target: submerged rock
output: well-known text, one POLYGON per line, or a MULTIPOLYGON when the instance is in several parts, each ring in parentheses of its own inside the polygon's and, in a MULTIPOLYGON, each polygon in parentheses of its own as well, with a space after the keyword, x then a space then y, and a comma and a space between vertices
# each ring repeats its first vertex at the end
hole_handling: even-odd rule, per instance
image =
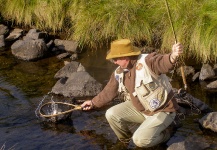
POLYGON ((217 112, 213 112, 209 113, 200 119, 199 122, 202 127, 206 129, 209 129, 215 132, 217 132, 217 112))
POLYGON ((211 147, 211 146, 204 138, 193 136, 189 136, 191 137, 183 138, 181 139, 183 140, 178 139, 181 141, 176 141, 175 143, 175 141, 166 149, 169 150, 203 150, 211 147))
POLYGON ((184 114, 188 114, 189 115, 191 113, 197 114, 204 113, 208 113, 213 111, 212 108, 211 108, 205 103, 199 99, 195 98, 195 97, 188 93, 184 90, 180 90, 174 89, 172 90, 174 91, 176 100, 180 107, 179 111, 184 114))

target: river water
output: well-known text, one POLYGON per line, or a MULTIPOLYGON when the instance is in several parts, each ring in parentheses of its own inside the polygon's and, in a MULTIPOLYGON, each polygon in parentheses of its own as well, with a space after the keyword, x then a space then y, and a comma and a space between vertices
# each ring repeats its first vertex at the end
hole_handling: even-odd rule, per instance
MULTIPOLYGON (((43 122, 36 117, 35 111, 39 103, 50 90, 57 80, 54 77, 55 73, 64 66, 63 60, 59 60, 55 57, 51 57, 34 62, 27 62, 19 60, 13 57, 10 51, 1 49, 0 52, 0 127, 0 145, 5 146, 5 149, 28 150, 47 150, 51 149, 72 150, 83 150, 120 149, 116 143, 116 137, 110 128, 104 116, 106 110, 109 106, 96 110, 85 112, 79 110, 72 112, 71 121, 56 124, 43 122)), ((97 51, 93 50, 89 50, 79 55, 79 61, 93 77, 104 85, 108 80, 111 73, 116 66, 105 60, 105 51, 101 50, 97 51)), ((194 123, 193 119, 202 117, 198 115, 194 115, 187 118, 183 122, 183 126, 179 128, 175 135, 186 137, 192 136, 203 137, 210 143, 216 145, 217 137, 212 135, 204 135, 199 128, 198 124, 194 123)), ((217 110, 217 98, 214 93, 208 93, 201 89, 200 83, 190 83, 189 86, 191 94, 200 99, 210 106, 215 110, 217 110)), ((177 88, 182 87, 182 82, 178 80, 173 82, 173 86, 177 88)), ((161 146, 156 149, 166 149, 165 147, 161 146)), ((132 145, 130 149, 139 149, 132 145)))

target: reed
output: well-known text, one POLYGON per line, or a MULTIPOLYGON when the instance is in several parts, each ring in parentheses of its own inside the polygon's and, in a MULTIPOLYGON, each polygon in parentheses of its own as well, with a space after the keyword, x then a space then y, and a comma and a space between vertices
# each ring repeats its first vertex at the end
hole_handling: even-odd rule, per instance
MULTIPOLYGON (((197 2, 193 0, 191 1, 186 0, 178 1, 172 0, 168 0, 168 6, 170 11, 171 19, 172 24, 174 28, 175 35, 174 35, 172 31, 172 27, 170 23, 170 19, 169 17, 166 9, 167 9, 165 4, 162 4, 162 6, 165 6, 161 8, 165 13, 159 23, 162 27, 161 31, 162 42, 161 49, 165 49, 170 51, 171 49, 171 45, 175 43, 176 42, 181 42, 184 46, 185 44, 185 56, 189 56, 192 54, 190 48, 189 50, 189 45, 191 41, 191 34, 194 29, 195 19, 195 13, 197 10, 197 2), (176 36, 177 39, 175 39, 175 36, 176 36)), ((157 10, 157 5, 156 8, 157 10)))
POLYGON ((217 51, 217 33, 216 35, 217 27, 217 14, 216 10, 215 10, 217 6, 217 2, 214 0, 211 0, 207 1, 203 1, 203 3, 200 3, 198 12, 197 13, 197 17, 195 17, 194 30, 192 30, 191 35, 191 41, 189 45, 189 49, 193 51, 199 61, 202 57, 202 59, 204 62, 208 62, 213 60, 216 61, 217 51))
POLYGON ((11 20, 15 22, 15 24, 28 26, 29 25, 33 25, 34 23, 34 17, 32 12, 33 12, 36 0, 27 1, 25 0, 1 0, 1 13, 4 18, 11 20))
POLYGON ((35 25, 39 28, 45 30, 51 30, 54 32, 60 31, 64 31, 65 27, 67 27, 66 25, 67 13, 68 9, 71 4, 71 0, 44 0, 46 1, 37 0, 35 8, 33 12, 36 18, 35 21, 35 25))
POLYGON ((93 0, 86 3, 80 3, 79 11, 77 11, 74 17, 75 18, 74 31, 73 38, 84 43, 88 43, 89 45, 93 45, 93 43, 102 44, 107 41, 114 39, 123 38, 128 38, 138 42, 139 41, 144 40, 151 41, 151 30, 145 9, 144 10, 145 4, 143 1, 131 0, 132 1, 125 0, 119 1, 117 0, 112 2, 107 0, 103 1, 93 0))
MULTIPOLYGON (((217 5, 217 2, 214 0, 204 1, 190 0, 192 1, 186 0, 178 1, 172 0, 168 0, 172 18, 173 24, 176 32, 177 40, 185 45, 185 57, 193 56, 199 61, 207 62, 212 61, 216 61, 217 51, 217 36, 216 32, 217 26, 217 14, 215 9, 217 5)), ((172 49, 168 46, 175 42, 174 35, 173 35, 171 27, 165 20, 169 20, 168 16, 160 20, 159 24, 163 25, 162 30, 162 49, 168 49, 166 50, 172 49)), ((156 9, 158 9, 157 7, 156 5, 156 9)))

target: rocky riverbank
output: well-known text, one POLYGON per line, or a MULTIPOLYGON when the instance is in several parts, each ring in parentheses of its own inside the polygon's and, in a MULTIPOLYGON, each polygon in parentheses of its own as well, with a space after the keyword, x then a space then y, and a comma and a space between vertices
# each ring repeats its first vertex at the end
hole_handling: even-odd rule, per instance
MULTIPOLYGON (((79 57, 77 41, 70 41, 58 39, 51 39, 49 35, 36 29, 31 29, 26 33, 21 29, 15 29, 9 30, 7 26, 0 25, 0 43, 1 51, 4 51, 4 47, 10 46, 11 54, 17 59, 28 62, 35 61, 53 56, 55 56, 64 62, 64 58, 70 58, 71 61, 65 62, 65 66, 56 73, 54 77, 58 80, 52 89, 52 92, 55 94, 61 95, 65 97, 90 97, 96 95, 102 89, 102 85, 93 78, 85 69, 82 64, 76 61, 79 57)), ((203 114, 203 118, 197 120, 198 124, 196 124, 202 126, 202 130, 206 132, 207 131, 203 129, 213 130, 211 131, 216 134, 216 128, 217 128, 215 120, 217 120, 215 110, 212 110, 212 108, 200 100, 194 97, 185 91, 181 91, 174 89, 177 97, 176 98, 180 106, 180 117, 184 116, 187 117, 192 114, 203 114)), ((203 83, 202 89, 214 91, 217 87, 216 72, 217 65, 211 64, 203 64, 201 68, 196 73, 196 69, 191 66, 184 66, 185 74, 188 80, 192 82, 199 82, 203 83)), ((177 149, 177 145, 182 148, 187 144, 188 145, 186 149, 190 149, 194 141, 198 141, 202 140, 196 137, 182 138, 182 141, 175 139, 178 137, 172 137, 168 143, 169 147, 168 149, 177 149)), ((193 149, 197 148, 202 149, 209 148, 213 148, 212 143, 203 139, 204 143, 196 142, 193 149)), ((179 68, 177 68, 175 73, 180 74, 179 68)), ((142 52, 147 52, 145 48, 141 48, 142 52)))

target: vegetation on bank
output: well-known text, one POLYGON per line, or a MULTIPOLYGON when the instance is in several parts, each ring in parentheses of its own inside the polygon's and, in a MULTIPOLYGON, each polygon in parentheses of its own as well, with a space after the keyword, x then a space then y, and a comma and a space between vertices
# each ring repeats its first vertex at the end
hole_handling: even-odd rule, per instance
POLYGON ((2 22, 2 17, 0 13, 0 25, 2 22))
MULTIPOLYGON (((129 38, 139 44, 145 41, 150 46, 160 46, 162 50, 166 51, 171 49, 171 46, 175 41, 165 3, 165 0, 98 0, 92 0, 88 1, 84 0, 0 0, 0 13, 6 21, 12 21, 13 25, 18 25, 26 27, 30 27, 34 26, 39 29, 49 32, 61 32, 65 34, 65 38, 76 40, 82 45, 97 46, 101 46, 114 39, 121 38, 129 38)), ((212 60, 216 61, 217 51, 217 10, 217 0, 183 0, 179 1, 175 0, 167 0, 173 24, 177 39, 185 45, 185 56, 194 56, 199 61, 201 60, 205 62, 212 60)))

